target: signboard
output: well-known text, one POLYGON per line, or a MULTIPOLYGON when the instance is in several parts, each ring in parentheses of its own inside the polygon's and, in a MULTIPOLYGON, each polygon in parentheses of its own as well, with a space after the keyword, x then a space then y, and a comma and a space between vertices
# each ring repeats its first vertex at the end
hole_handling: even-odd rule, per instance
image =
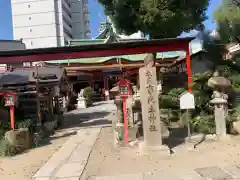
POLYGON ((180 109, 195 109, 195 104, 194 95, 188 92, 183 93, 180 97, 180 109))
POLYGON ((125 79, 121 79, 117 84, 119 88, 120 97, 122 98, 126 98, 127 96, 132 95, 132 86, 129 80, 125 79))

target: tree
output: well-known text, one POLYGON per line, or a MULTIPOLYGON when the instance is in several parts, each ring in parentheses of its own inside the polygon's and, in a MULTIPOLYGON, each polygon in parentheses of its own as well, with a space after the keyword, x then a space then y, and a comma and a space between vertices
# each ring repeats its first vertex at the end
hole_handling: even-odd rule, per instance
POLYGON ((119 33, 123 33, 128 35, 136 32, 139 30, 146 34, 150 35, 151 38, 164 38, 175 37, 179 35, 183 32, 187 32, 191 30, 202 26, 202 22, 206 19, 205 11, 209 4, 209 0, 145 0, 98 0, 104 6, 105 10, 105 14, 111 18, 119 33))
POLYGON ((223 1, 220 7, 217 9, 216 10, 214 14, 215 16, 217 27, 217 29, 221 35, 221 38, 224 43, 236 42, 240 42, 240 0, 223 0, 223 1))

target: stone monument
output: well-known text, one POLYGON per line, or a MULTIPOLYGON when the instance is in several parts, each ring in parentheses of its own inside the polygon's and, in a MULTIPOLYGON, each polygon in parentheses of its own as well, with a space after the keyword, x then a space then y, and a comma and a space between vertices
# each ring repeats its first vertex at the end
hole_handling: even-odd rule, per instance
POLYGON ((78 109, 82 108, 86 108, 86 100, 83 95, 84 89, 81 89, 80 93, 78 94, 77 103, 77 108, 80 108, 78 109))
POLYGON ((154 65, 154 55, 152 54, 148 54, 144 60, 144 62, 145 66, 139 69, 140 92, 140 94, 142 113, 143 127, 144 141, 143 146, 144 150, 148 150, 152 149, 156 150, 165 149, 166 151, 166 147, 162 146, 162 138, 161 127, 158 97, 157 86, 156 66, 155 68, 154 65))

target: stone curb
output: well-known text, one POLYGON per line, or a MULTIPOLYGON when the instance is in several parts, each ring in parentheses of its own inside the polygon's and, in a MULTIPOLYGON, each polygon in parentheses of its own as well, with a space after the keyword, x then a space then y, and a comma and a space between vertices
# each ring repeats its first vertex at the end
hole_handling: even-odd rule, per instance
POLYGON ((83 172, 88 161, 89 156, 96 141, 101 131, 101 128, 92 128, 88 129, 80 129, 77 134, 72 137, 68 140, 64 144, 45 164, 41 167, 33 177, 33 180, 48 180, 61 179, 76 180, 80 178, 83 172))

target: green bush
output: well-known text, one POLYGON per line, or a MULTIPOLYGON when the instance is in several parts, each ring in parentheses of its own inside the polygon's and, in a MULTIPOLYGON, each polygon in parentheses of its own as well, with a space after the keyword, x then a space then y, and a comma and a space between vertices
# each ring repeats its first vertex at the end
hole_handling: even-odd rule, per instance
POLYGON ((88 106, 92 105, 93 101, 93 99, 96 94, 93 88, 89 86, 85 88, 84 87, 83 95, 86 100, 88 106))
MULTIPOLYGON (((207 82, 210 77, 212 77, 212 72, 207 72, 205 73, 197 74, 193 76, 193 81, 192 86, 193 92, 195 99, 195 109, 191 111, 190 119, 190 123, 193 130, 197 132, 210 133, 214 133, 215 131, 214 112, 214 108, 212 104, 210 104, 212 97, 213 90, 208 87, 207 82)), ((167 109, 170 114, 168 120, 171 122, 182 119, 181 120, 185 121, 184 124, 187 124, 186 117, 186 113, 181 114, 176 112, 180 112, 179 102, 179 98, 182 93, 188 89, 186 88, 174 88, 160 95, 159 100, 160 109, 167 109)), ((229 128, 233 127, 231 125, 233 121, 239 120, 240 116, 240 105, 235 102, 235 98, 230 98, 230 96, 228 100, 229 104, 229 109, 231 109, 228 114, 227 119, 227 127, 229 128)), ((230 79, 234 87, 240 87, 240 82, 238 76, 240 76, 232 72, 229 72, 229 68, 224 66, 219 67, 222 76, 225 76, 230 79)), ((228 133, 232 131, 228 129, 228 133)))
POLYGON ((84 88, 83 94, 84 98, 88 99, 92 98, 95 94, 94 89, 92 87, 88 86, 89 87, 84 88))
POLYGON ((22 150, 22 147, 18 146, 13 146, 8 143, 8 141, 3 138, 0 141, 0 156, 13 156, 22 152, 23 148, 22 150))

